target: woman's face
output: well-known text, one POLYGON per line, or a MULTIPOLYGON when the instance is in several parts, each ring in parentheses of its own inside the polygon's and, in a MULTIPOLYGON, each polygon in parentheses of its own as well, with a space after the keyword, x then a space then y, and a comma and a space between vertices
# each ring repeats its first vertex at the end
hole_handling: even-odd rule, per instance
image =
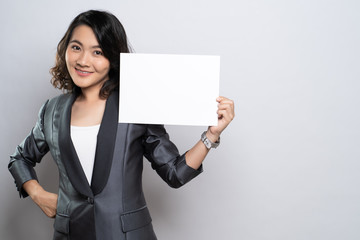
POLYGON ((93 31, 89 26, 81 25, 74 29, 70 40, 66 50, 65 60, 68 71, 74 83, 83 90, 90 89, 96 89, 100 90, 104 82, 108 80, 108 75, 110 68, 109 60, 105 58, 93 31))

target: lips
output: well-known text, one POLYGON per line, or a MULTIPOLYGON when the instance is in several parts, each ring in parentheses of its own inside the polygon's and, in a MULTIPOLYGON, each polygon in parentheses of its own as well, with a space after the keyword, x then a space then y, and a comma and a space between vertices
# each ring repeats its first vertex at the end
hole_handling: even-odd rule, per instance
POLYGON ((92 74, 92 72, 85 71, 75 68, 76 73, 81 76, 88 76, 92 74))

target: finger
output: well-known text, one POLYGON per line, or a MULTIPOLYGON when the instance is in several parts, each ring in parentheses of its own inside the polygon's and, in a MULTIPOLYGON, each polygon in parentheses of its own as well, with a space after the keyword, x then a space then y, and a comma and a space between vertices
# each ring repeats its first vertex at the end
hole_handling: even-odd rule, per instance
POLYGON ((224 104, 228 105, 232 108, 234 108, 234 102, 232 100, 227 99, 220 101, 218 104, 218 106, 220 106, 224 104))
POLYGON ((233 109, 234 108, 232 104, 228 102, 224 102, 226 103, 220 103, 218 104, 218 108, 222 108, 222 109, 226 108, 233 109))
POLYGON ((229 113, 228 109, 224 110, 219 110, 217 111, 218 115, 219 118, 219 115, 221 119, 224 119, 228 121, 229 122, 234 118, 234 114, 230 111, 229 113))
POLYGON ((51 218, 55 216, 56 213, 55 213, 53 209, 46 207, 40 209, 44 212, 44 213, 46 216, 51 218))
POLYGON ((232 112, 234 112, 234 105, 232 101, 230 100, 228 101, 222 102, 218 104, 218 109, 228 109, 232 112))
POLYGON ((222 100, 217 104, 229 104, 233 106, 234 104, 233 100, 228 99, 224 99, 222 100))
POLYGON ((220 102, 221 101, 228 100, 232 101, 232 100, 223 96, 218 96, 216 99, 216 101, 220 102))
POLYGON ((228 115, 233 117, 235 115, 234 110, 231 105, 225 104, 226 105, 222 105, 218 107, 218 110, 222 110, 226 111, 228 115))
POLYGON ((226 110, 219 110, 217 111, 218 117, 218 119, 222 119, 222 118, 226 117, 227 113, 226 114, 226 110))
POLYGON ((225 109, 232 109, 232 105, 228 103, 220 103, 222 104, 218 104, 218 109, 224 110, 225 109))
POLYGON ((51 218, 55 218, 56 216, 56 212, 52 213, 49 217, 51 218))
POLYGON ((55 218, 56 214, 57 213, 50 212, 45 214, 47 215, 46 216, 50 218, 55 218))

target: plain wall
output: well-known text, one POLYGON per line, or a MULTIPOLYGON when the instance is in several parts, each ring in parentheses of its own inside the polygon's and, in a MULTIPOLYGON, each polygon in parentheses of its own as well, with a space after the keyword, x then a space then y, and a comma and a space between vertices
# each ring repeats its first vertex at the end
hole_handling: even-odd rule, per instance
MULTIPOLYGON (((46 218, 38 207, 29 199, 20 199, 7 168, 9 156, 34 125, 40 107, 45 100, 61 93, 50 86, 49 68, 53 66, 57 44, 73 18, 80 12, 90 9, 102 9, 111 11, 122 21, 134 50, 140 53, 200 54, 221 55, 221 73, 220 94, 235 100, 236 118, 222 136, 220 148, 210 152, 204 164, 204 173, 179 190, 170 189, 146 163, 144 174, 144 189, 158 238, 164 240, 203 239, 290 240, 356 240, 360 239, 360 111, 360 60, 360 2, 341 0, 298 0, 294 1, 276 0, 271 1, 263 0, 206 0, 101 1, 8 1, 0 0, 0 41, 1 105, 0 114, 1 140, 0 149, 2 165, 0 169, 0 225, 1 239, 8 240, 35 239, 51 239, 53 220, 46 218)), ((205 127, 168 126, 168 132, 182 153, 197 141, 205 127)), ((51 158, 48 154, 36 168, 41 183, 47 190, 56 191, 58 174, 51 158)))

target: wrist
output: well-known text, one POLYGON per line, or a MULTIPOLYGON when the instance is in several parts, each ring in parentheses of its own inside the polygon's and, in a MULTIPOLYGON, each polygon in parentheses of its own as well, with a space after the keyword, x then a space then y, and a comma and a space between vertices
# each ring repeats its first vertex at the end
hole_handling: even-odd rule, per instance
POLYGON ((219 146, 220 142, 220 137, 215 135, 210 135, 210 139, 208 136, 208 132, 206 131, 205 130, 201 136, 201 141, 203 142, 207 149, 216 148, 219 146))
POLYGON ((26 182, 23 185, 24 190, 25 190, 32 199, 35 200, 39 194, 43 191, 44 191, 42 187, 40 185, 36 180, 30 180, 26 182))
POLYGON ((218 142, 220 137, 220 134, 216 134, 212 133, 209 129, 208 131, 207 129, 206 136, 211 142, 218 142))

